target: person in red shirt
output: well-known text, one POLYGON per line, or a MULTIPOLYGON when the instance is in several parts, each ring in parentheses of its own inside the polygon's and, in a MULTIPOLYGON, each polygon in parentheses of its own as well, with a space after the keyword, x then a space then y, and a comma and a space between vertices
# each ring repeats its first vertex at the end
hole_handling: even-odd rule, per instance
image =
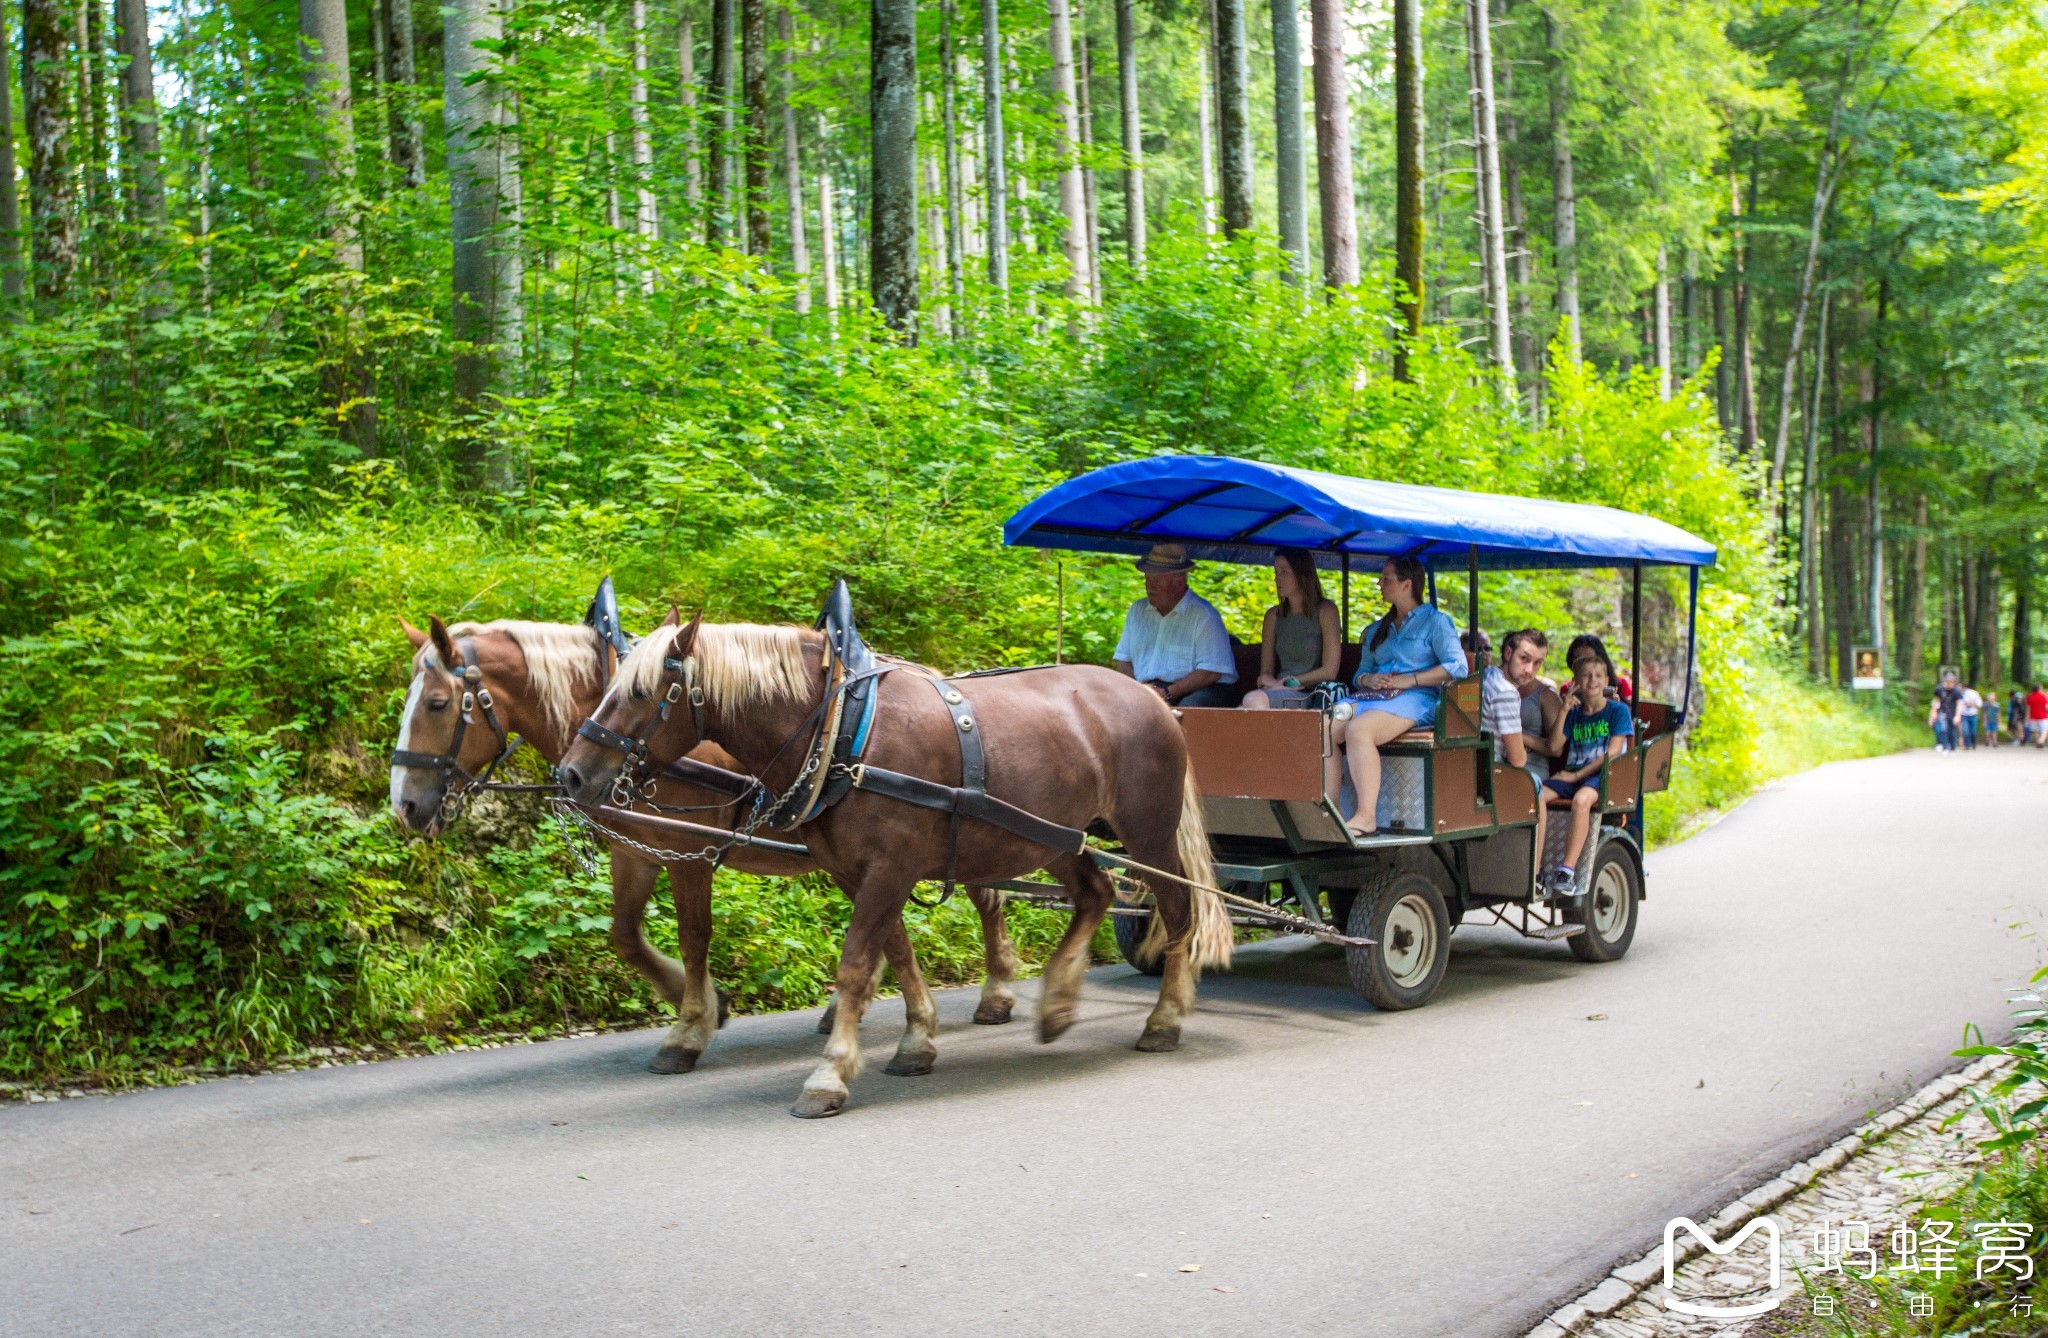
POLYGON ((2048 692, 2044 692, 2042 683, 2036 682, 2026 699, 2028 737, 2035 747, 2048 747, 2048 692))

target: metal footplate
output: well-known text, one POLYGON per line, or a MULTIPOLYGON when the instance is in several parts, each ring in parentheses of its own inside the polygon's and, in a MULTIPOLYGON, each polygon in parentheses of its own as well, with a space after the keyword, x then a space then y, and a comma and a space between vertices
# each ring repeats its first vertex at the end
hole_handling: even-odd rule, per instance
POLYGON ((1562 923, 1520 928, 1520 932, 1526 937, 1544 941, 1560 941, 1584 932, 1585 925, 1577 923, 1562 923))

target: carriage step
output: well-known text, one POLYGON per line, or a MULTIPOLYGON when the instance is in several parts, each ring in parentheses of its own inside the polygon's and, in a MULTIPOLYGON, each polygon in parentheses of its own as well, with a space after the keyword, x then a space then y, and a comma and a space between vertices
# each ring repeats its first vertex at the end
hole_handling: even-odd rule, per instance
POLYGON ((1584 932, 1585 925, 1577 923, 1566 923, 1522 928, 1520 932, 1527 937, 1545 941, 1558 941, 1584 932))

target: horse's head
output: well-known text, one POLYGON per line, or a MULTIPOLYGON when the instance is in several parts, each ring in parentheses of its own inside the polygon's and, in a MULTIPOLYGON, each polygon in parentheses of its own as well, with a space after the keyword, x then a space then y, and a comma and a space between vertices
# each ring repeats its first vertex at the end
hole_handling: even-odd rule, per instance
POLYGON ((413 675, 404 706, 397 743, 391 758, 390 804, 394 816, 413 832, 432 838, 451 820, 464 792, 499 754, 506 744, 479 667, 468 663, 442 620, 434 616, 427 632, 399 620, 414 648, 413 675))
POLYGON ((702 742, 704 689, 697 681, 695 655, 702 615, 683 625, 673 606, 666 620, 638 644, 624 662, 591 718, 585 721, 556 769, 557 779, 567 797, 583 806, 601 806, 607 799, 630 804, 634 788, 702 742))

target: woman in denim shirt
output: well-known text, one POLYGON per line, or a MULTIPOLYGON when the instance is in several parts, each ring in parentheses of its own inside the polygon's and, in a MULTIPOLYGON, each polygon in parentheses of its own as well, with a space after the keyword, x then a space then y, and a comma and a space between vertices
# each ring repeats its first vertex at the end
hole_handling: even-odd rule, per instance
MULTIPOLYGON (((1423 601, 1428 573, 1420 560, 1410 557, 1387 558, 1379 574, 1379 589, 1391 608, 1361 635, 1361 664, 1352 684, 1356 712, 1350 719, 1332 722, 1332 738, 1345 750, 1358 805, 1347 827, 1358 836, 1377 832, 1377 804, 1382 774, 1378 748, 1413 729, 1433 724, 1441 686, 1467 675, 1468 667, 1453 619, 1423 601)), ((1339 792, 1339 761, 1334 755, 1326 761, 1325 790, 1334 797, 1339 792)))

